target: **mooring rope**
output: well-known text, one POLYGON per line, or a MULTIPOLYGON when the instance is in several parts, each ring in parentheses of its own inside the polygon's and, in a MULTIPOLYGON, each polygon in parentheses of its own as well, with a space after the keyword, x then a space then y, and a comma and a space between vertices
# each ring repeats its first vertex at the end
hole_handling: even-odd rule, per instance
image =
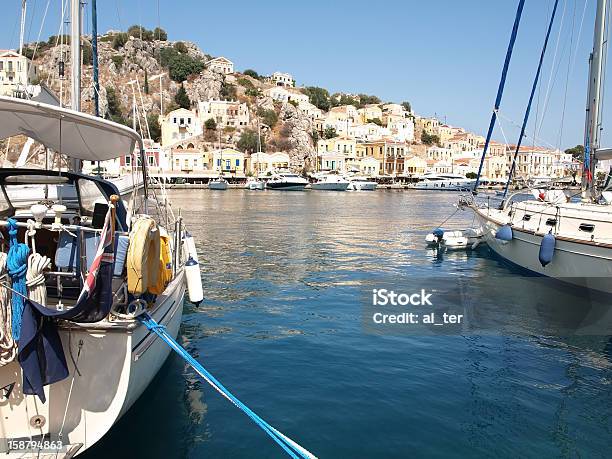
POLYGON ((47 291, 45 283, 45 278, 43 272, 51 264, 51 260, 46 256, 37 253, 35 239, 36 231, 34 221, 28 219, 28 226, 25 239, 25 244, 28 245, 28 238, 31 238, 32 252, 28 258, 26 277, 26 282, 29 298, 43 306, 47 306, 47 291))
MULTIPOLYGON (((0 367, 13 361, 17 352, 17 347, 12 334, 12 321, 11 304, 9 300, 9 293, 8 289, 0 285, 0 367)), ((7 264, 7 254, 0 251, 0 279, 4 280, 8 276, 6 262, 7 264)))
POLYGON ((24 305, 24 298, 27 298, 26 279, 27 263, 29 252, 29 248, 26 244, 17 242, 17 235, 18 229, 16 219, 8 218, 8 229, 10 246, 7 261, 8 271, 11 278, 14 292, 12 296, 12 333, 14 341, 18 341, 20 336, 21 321, 24 305))
POLYGON ((303 458, 308 459, 316 459, 316 456, 271 426, 243 403, 239 400, 226 388, 209 372, 169 335, 164 326, 159 324, 154 320, 146 312, 137 317, 150 330, 156 334, 172 349, 182 358, 205 380, 219 393, 231 402, 248 416, 278 444, 283 448, 288 455, 295 459, 303 458))

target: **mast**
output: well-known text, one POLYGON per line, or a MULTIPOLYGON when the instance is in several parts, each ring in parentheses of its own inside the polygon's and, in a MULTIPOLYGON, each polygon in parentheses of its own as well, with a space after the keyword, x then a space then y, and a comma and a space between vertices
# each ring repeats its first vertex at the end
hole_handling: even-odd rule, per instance
MULTIPOLYGON (((72 110, 79 111, 81 110, 81 41, 81 34, 82 30, 81 23, 81 0, 71 0, 71 38, 70 42, 71 50, 71 106, 72 110)), ((81 161, 73 158, 71 161, 71 171, 80 172, 81 168, 81 161)))
POLYGON ((608 0, 598 0, 594 30, 593 49, 589 61, 589 81, 587 95, 586 115, 584 141, 585 149, 584 166, 582 183, 583 199, 588 199, 593 196, 594 176, 596 163, 595 154, 600 145, 602 101, 602 84, 605 70, 607 43, 608 0))
POLYGON ((27 2, 26 0, 22 0, 22 9, 21 14, 20 31, 19 52, 19 54, 22 54, 23 50, 24 43, 25 27, 26 18, 27 6, 27 2))
POLYGON ((97 27, 97 7, 96 0, 91 0, 92 16, 92 43, 93 65, 93 76, 94 96, 94 100, 95 116, 100 117, 99 108, 99 82, 98 59, 97 27))

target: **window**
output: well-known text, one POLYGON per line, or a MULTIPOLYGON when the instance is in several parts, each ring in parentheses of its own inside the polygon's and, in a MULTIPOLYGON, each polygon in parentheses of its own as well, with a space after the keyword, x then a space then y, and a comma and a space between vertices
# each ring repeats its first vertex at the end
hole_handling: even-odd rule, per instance
POLYGON ((221 163, 221 159, 217 159, 217 167, 221 167, 222 161, 221 163))
POLYGON ((125 156, 125 162, 126 166, 131 166, 131 156, 127 155, 129 156, 125 156))
POLYGON ((236 167, 239 167, 240 165, 240 160, 238 159, 235 160, 236 164, 236 167))
POLYGON ((153 156, 148 156, 148 162, 149 166, 154 166, 155 162, 155 157, 153 156))
POLYGON ((230 160, 226 160, 225 163, 225 168, 226 170, 230 170, 231 168, 231 164, 230 160))

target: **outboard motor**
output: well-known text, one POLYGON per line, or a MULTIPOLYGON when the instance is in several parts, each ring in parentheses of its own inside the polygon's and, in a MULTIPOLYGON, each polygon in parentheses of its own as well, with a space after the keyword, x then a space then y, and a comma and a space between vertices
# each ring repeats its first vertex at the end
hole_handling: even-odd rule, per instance
POLYGON ((444 235, 444 230, 441 228, 437 228, 434 230, 426 236, 426 243, 431 246, 438 246, 442 240, 444 235))
POLYGON ((513 238, 513 234, 511 226, 509 224, 505 224, 496 232, 495 237, 497 240, 504 244, 510 242, 513 238))
POLYGON ((539 260, 542 266, 545 267, 552 261, 554 253, 556 243, 556 239, 551 230, 550 232, 543 237, 540 247, 539 252, 539 260))

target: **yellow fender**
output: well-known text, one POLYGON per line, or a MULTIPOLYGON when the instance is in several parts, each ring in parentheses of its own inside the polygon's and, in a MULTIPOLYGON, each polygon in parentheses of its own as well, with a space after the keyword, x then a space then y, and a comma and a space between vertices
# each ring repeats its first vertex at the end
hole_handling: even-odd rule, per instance
POLYGON ((130 242, 127 255, 127 270, 128 290, 131 294, 140 295, 152 288, 157 284, 160 271, 160 232, 155 221, 149 217, 140 217, 133 224, 130 234, 130 242))
POLYGON ((159 273, 157 283, 148 289, 150 293, 158 295, 162 293, 172 278, 173 273, 172 268, 172 254, 170 244, 170 238, 167 233, 163 228, 159 228, 161 232, 160 243, 160 252, 159 256, 160 260, 159 269, 159 273))

